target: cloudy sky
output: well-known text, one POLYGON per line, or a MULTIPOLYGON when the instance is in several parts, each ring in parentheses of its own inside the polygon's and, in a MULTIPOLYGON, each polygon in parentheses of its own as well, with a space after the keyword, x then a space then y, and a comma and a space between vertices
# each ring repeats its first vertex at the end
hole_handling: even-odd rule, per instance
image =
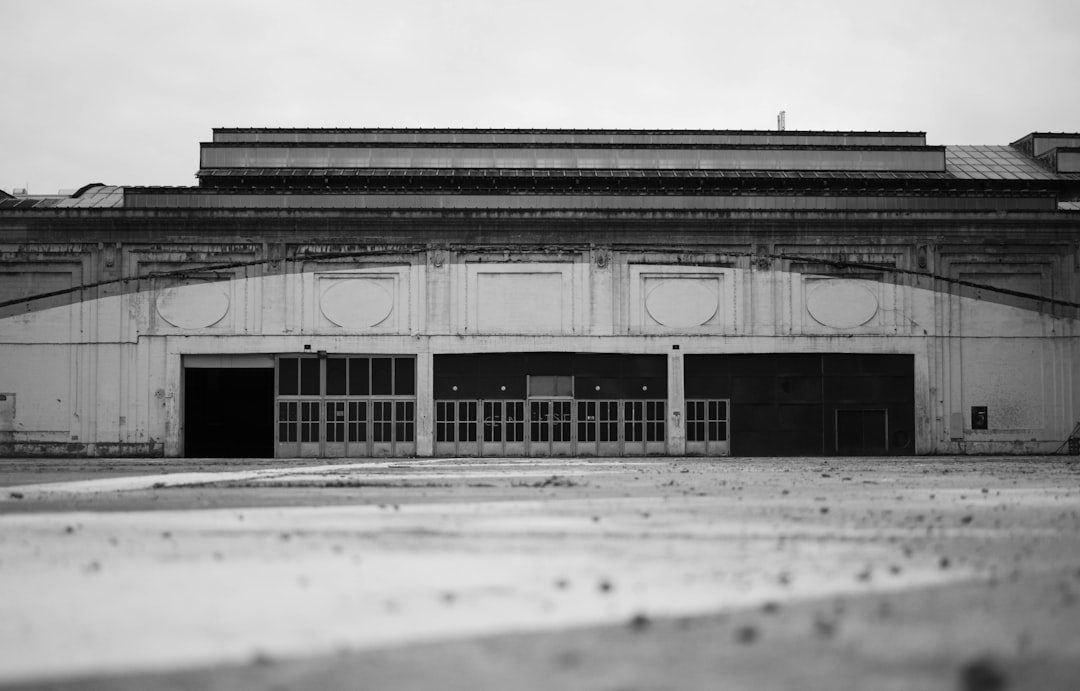
POLYGON ((1075 0, 399 0, 160 0, 0 0, 0 55, 5 81, 0 109, 0 188, 50 193, 92 182, 131 185, 193 185, 199 142, 208 140, 214 126, 401 127, 509 127, 774 129, 778 110, 786 110, 788 129, 927 131, 930 144, 1006 144, 1031 131, 1080 131, 1080 3, 1075 0))

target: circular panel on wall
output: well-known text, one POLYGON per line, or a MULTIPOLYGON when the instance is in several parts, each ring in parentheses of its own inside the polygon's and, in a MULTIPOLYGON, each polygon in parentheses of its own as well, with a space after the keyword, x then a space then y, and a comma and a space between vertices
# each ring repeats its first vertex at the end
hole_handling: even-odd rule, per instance
POLYGON ((863 325, 870 321, 878 311, 878 300, 872 291, 861 283, 851 280, 838 279, 821 281, 811 289, 806 299, 806 306, 809 313, 820 324, 836 328, 851 328, 863 325))
POLYGON ((385 320, 393 310, 393 295, 386 285, 386 281, 377 281, 365 279, 345 279, 335 281, 323 291, 320 302, 320 308, 325 317, 333 323, 344 328, 366 328, 374 326, 385 320))
POLYGON ((671 279, 662 282, 650 290, 646 298, 646 308, 650 316, 662 325, 674 328, 688 328, 706 324, 718 311, 718 297, 714 287, 715 281, 707 279, 671 279))
POLYGON ((189 329, 209 327, 222 319, 228 311, 230 302, 225 283, 208 282, 167 288, 158 295, 156 305, 158 314, 171 325, 181 328, 189 329))

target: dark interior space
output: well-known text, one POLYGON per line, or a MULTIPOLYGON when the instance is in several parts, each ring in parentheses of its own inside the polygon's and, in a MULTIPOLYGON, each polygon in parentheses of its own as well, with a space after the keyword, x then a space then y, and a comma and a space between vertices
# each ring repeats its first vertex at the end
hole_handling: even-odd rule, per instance
POLYGON ((685 361, 687 399, 731 399, 731 454, 742 456, 887 455, 914 455, 914 360, 911 355, 873 354, 739 354, 731 355, 687 355, 685 361))
POLYGON ((274 370, 270 368, 185 368, 185 456, 201 458, 213 457, 234 458, 274 458, 274 370))

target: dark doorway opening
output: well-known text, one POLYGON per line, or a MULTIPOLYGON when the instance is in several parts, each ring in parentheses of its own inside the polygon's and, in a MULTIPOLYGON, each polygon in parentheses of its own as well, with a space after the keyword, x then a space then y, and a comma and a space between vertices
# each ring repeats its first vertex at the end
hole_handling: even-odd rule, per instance
POLYGON ((185 457, 262 458, 274 458, 274 368, 185 368, 185 457))
POLYGON ((686 401, 729 401, 730 453, 736 456, 885 455, 914 454, 914 357, 908 354, 778 353, 760 354, 686 355, 685 360, 686 401))

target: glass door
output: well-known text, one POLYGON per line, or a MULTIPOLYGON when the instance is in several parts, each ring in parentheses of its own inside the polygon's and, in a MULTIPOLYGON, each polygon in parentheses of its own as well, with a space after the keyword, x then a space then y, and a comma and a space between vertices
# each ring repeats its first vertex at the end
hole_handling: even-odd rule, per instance
POLYGON ((721 456, 730 454, 729 400, 686 400, 686 428, 687 436, 686 449, 688 454, 695 455, 721 456))

